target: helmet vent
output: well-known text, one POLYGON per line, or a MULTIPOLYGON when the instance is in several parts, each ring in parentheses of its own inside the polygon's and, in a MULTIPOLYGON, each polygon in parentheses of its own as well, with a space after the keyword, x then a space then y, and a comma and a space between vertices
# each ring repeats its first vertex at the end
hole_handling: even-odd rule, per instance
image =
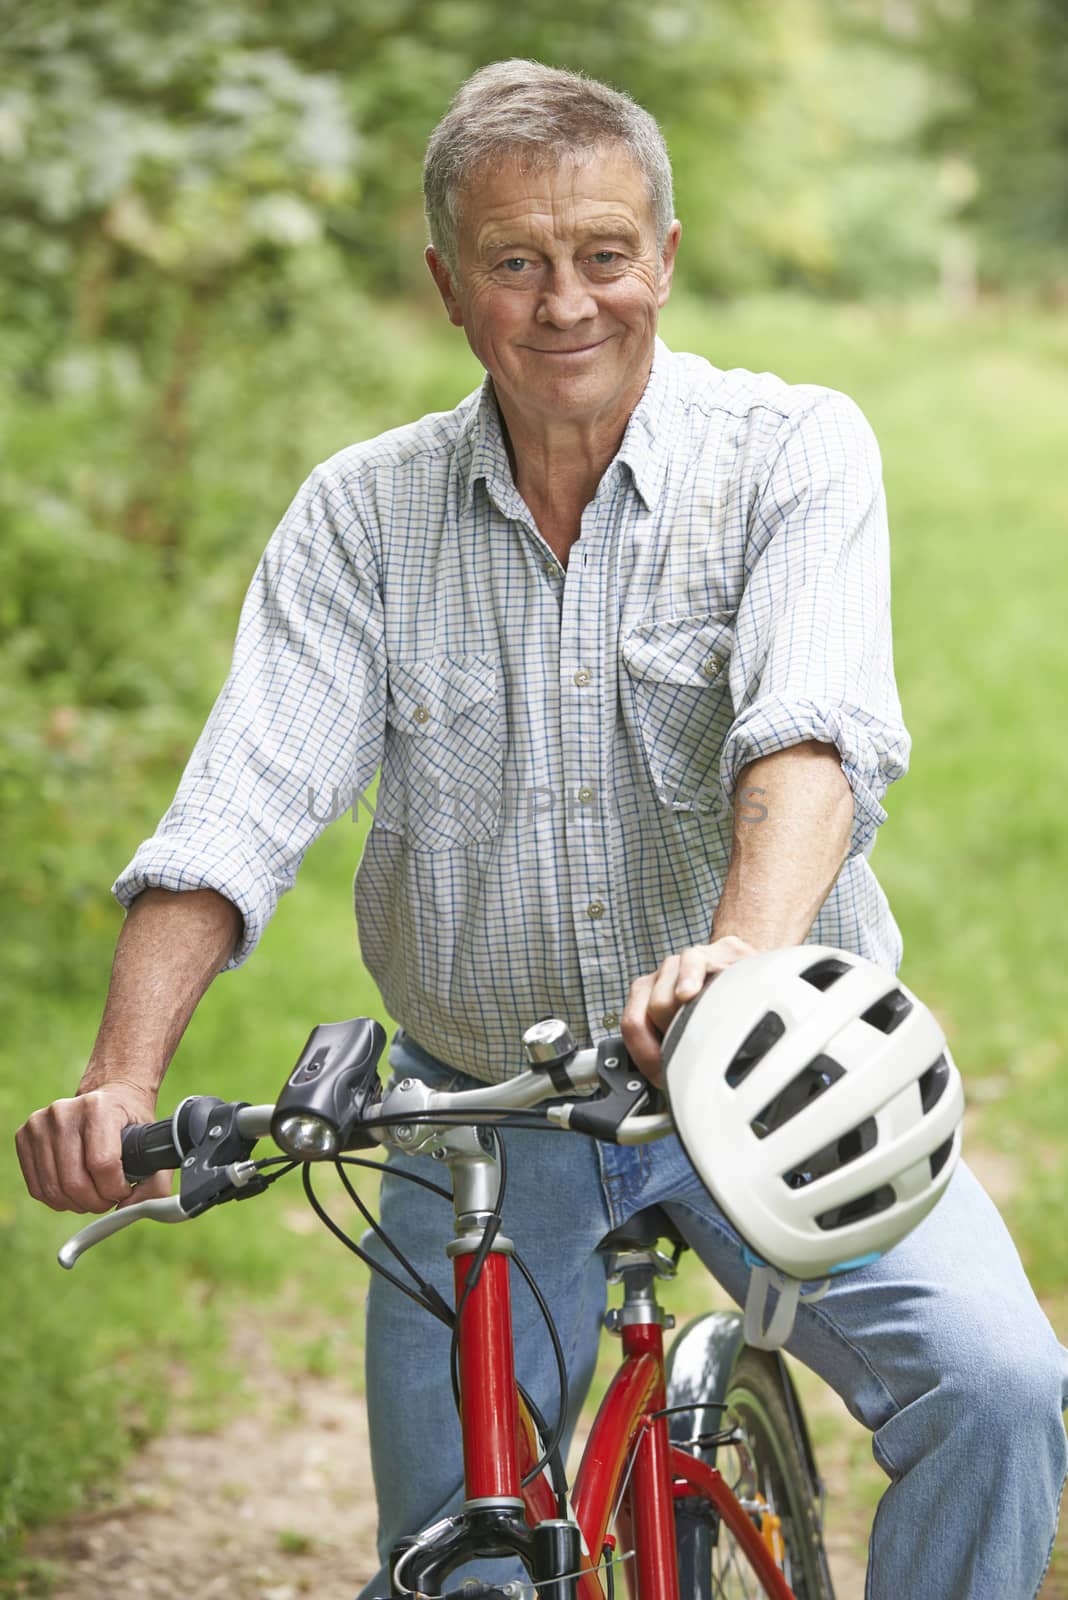
POLYGON ((864 1122, 825 1146, 795 1168, 783 1175, 783 1180, 789 1188, 797 1189, 840 1169, 875 1147, 879 1135, 875 1118, 867 1118, 864 1122))
POLYGON ((862 1020, 886 1034, 893 1032, 911 1011, 913 1007, 912 1000, 899 989, 894 989, 872 1005, 862 1016, 862 1020))
POLYGON ((933 1152, 930 1158, 931 1175, 932 1179, 936 1178, 950 1156, 954 1141, 954 1136, 952 1135, 933 1152))
POLYGON ((877 1189, 820 1215, 816 1219, 819 1227, 825 1231, 832 1231, 869 1218, 890 1208, 894 1203, 896 1198, 894 1189, 889 1185, 883 1185, 877 1189))
POLYGON ((844 1075, 844 1068, 827 1055, 816 1056, 758 1115, 750 1124, 751 1129, 758 1138, 763 1138, 780 1128, 821 1095, 836 1081, 844 1075))
POLYGON ((919 1081, 922 1110, 924 1114, 930 1111, 940 1098, 949 1081, 950 1071, 946 1057, 943 1053, 936 1061, 922 1076, 919 1081))
POLYGON ((849 964, 837 957, 825 957, 815 963, 800 974, 801 978, 823 991, 831 987, 834 982, 850 970, 849 964))
POLYGON ((749 1033, 733 1057, 726 1071, 726 1082, 732 1089, 738 1086, 785 1032, 785 1025, 778 1013, 768 1012, 749 1033))

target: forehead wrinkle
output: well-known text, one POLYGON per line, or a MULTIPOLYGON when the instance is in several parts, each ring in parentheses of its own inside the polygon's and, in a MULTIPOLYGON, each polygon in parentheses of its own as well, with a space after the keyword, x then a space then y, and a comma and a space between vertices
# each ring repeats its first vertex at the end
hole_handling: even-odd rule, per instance
POLYGON ((620 214, 607 213, 579 221, 561 229, 550 222, 532 222, 528 227, 516 229, 514 222, 508 224, 508 232, 496 232, 494 224, 487 224, 485 233, 481 229, 477 248, 485 254, 495 254, 506 251, 519 252, 548 241, 554 244, 561 242, 573 243, 580 246, 596 239, 623 241, 633 246, 641 245, 641 234, 633 219, 620 214))
POLYGON ((519 245, 557 248, 564 242, 607 234, 642 244, 648 225, 655 230, 644 176, 629 159, 612 164, 596 157, 526 170, 514 162, 482 169, 480 182, 470 182, 459 196, 458 232, 461 250, 466 231, 468 248, 478 254, 519 245))
MULTIPOLYGON (((589 220, 567 231, 567 237, 580 243, 599 238, 621 239, 637 243, 640 235, 632 222, 620 216, 608 216, 589 220)), ((491 230, 481 242, 484 248, 494 251, 524 247, 539 233, 552 233, 553 239, 561 236, 551 229, 532 228, 525 234, 518 232, 513 236, 498 235, 491 230)))

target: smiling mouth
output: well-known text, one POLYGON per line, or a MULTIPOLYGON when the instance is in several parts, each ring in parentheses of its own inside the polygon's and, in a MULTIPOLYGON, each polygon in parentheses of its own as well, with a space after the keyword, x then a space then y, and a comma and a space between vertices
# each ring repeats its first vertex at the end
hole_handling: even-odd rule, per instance
POLYGON ((602 340, 582 346, 563 349, 556 349, 537 347, 526 347, 537 353, 549 356, 560 357, 573 356, 590 352, 600 347, 607 340, 602 340))

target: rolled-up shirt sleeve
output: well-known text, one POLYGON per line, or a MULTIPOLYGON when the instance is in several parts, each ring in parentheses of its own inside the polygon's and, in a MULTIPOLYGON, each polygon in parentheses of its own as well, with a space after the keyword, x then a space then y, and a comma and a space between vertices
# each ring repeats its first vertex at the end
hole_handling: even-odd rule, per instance
POLYGON ((245 927, 227 966, 239 966, 253 950, 281 896, 293 884, 303 854, 329 821, 363 792, 380 764, 385 724, 386 679, 382 606, 374 553, 345 482, 328 464, 309 477, 273 536, 257 568, 242 609, 231 670, 189 760, 171 807, 112 887, 126 908, 148 886, 180 891, 212 887, 240 910, 245 927))
POLYGON ((849 854, 867 853, 886 814, 881 802, 888 785, 907 771, 910 741, 902 719, 893 666, 890 608, 889 541, 879 451, 870 427, 854 402, 833 391, 813 391, 814 398, 799 418, 789 420, 777 441, 749 518, 746 583, 738 613, 729 675, 735 716, 721 753, 720 778, 726 797, 732 800, 740 773, 752 761, 809 740, 835 745, 854 796, 854 816, 849 854))

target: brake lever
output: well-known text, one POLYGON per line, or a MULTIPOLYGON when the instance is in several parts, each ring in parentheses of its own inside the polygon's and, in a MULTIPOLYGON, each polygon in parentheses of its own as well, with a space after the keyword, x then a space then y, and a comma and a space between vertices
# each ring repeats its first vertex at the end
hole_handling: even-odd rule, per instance
POLYGON ((620 1131, 632 1132, 641 1112, 652 1109, 655 1090, 634 1065, 620 1035, 609 1035, 599 1041, 596 1047, 596 1082, 601 1094, 582 1103, 569 1106, 564 1126, 609 1142, 621 1143, 620 1131))
POLYGON ((675 1133, 675 1125, 669 1110, 650 1113, 626 1116, 619 1124, 616 1135, 616 1143, 622 1146, 630 1146, 652 1142, 675 1133))
POLYGON ((167 1196, 136 1203, 96 1218, 70 1238, 58 1251, 58 1263, 67 1270, 72 1269, 79 1258, 90 1248, 135 1222, 142 1219, 171 1224, 190 1220, 190 1214, 183 1210, 179 1196, 167 1196))

